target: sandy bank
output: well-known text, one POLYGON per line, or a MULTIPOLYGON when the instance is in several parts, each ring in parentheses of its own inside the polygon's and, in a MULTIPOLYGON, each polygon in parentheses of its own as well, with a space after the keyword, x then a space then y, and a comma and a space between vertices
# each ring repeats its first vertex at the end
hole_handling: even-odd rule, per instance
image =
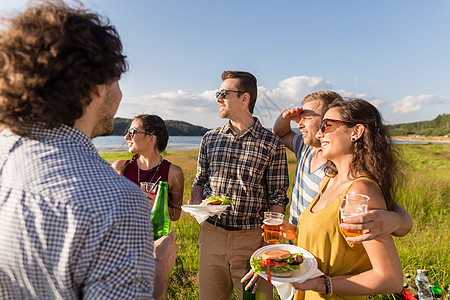
POLYGON ((423 136, 409 135, 407 136, 397 136, 393 137, 393 140, 404 141, 415 141, 440 143, 444 143, 449 144, 450 142, 450 137, 436 136, 423 136))

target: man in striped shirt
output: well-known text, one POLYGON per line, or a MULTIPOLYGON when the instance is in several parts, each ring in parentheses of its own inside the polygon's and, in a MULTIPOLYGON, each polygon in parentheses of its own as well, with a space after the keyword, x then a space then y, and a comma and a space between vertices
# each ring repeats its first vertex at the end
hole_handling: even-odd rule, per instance
MULTIPOLYGON (((326 161, 322 156, 320 142, 315 136, 319 128, 323 115, 328 105, 334 101, 342 100, 340 95, 332 91, 321 91, 307 95, 302 102, 302 108, 287 109, 279 116, 274 125, 273 132, 279 136, 287 148, 295 153, 297 160, 297 166, 292 191, 289 222, 297 226, 297 218, 306 208, 318 193, 320 180, 325 176, 323 169, 326 161), (292 131, 290 125, 291 121, 295 122, 301 133, 297 134, 292 131)), ((349 237, 348 241, 359 242, 390 234, 401 236, 405 235, 412 229, 412 221, 410 215, 401 206, 396 203, 392 211, 374 210, 364 215, 346 219, 342 225, 342 228, 357 230, 362 228, 369 231, 358 237, 349 237)))

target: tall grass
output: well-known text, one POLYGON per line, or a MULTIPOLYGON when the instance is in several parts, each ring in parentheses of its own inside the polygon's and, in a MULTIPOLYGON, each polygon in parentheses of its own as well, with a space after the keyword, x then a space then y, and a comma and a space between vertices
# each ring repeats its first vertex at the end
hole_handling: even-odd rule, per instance
MULTIPOLYGON (((406 237, 394 238, 402 264, 404 273, 411 273, 414 277, 418 268, 427 269, 431 278, 439 283, 440 287, 448 286, 450 282, 450 237, 449 232, 450 218, 449 214, 450 206, 450 144, 408 144, 399 146, 403 151, 408 166, 405 172, 407 176, 406 186, 402 187, 397 196, 397 201, 411 214, 414 224, 413 230, 406 237)), ((198 242, 199 225, 196 220, 183 211, 180 220, 171 224, 171 228, 177 232, 177 241, 179 248, 177 262, 170 276, 169 299, 198 299, 198 282, 197 278, 199 249, 198 242)), ((196 162, 198 151, 194 150, 162 153, 164 157, 170 161, 182 167, 185 179, 184 204, 190 199, 190 191, 196 172, 196 162)), ((294 155, 288 151, 288 158, 289 174, 291 186, 295 174, 296 162, 294 155)), ((132 156, 127 153, 118 153, 114 154, 101 154, 108 162, 132 156)), ((387 296, 376 295, 372 299, 393 298, 392 294, 387 296)), ((288 191, 289 198, 291 193, 291 187, 288 191)), ((275 291, 275 300, 279 298, 275 291)), ((232 299, 237 299, 235 294, 232 299)))

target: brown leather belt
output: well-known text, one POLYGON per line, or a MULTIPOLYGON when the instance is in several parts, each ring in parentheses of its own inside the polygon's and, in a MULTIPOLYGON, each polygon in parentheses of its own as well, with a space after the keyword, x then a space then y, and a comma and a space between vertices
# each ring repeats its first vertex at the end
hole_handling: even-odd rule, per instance
POLYGON ((244 230, 241 228, 228 226, 217 222, 210 219, 208 219, 205 221, 211 224, 224 229, 228 231, 237 231, 244 230))

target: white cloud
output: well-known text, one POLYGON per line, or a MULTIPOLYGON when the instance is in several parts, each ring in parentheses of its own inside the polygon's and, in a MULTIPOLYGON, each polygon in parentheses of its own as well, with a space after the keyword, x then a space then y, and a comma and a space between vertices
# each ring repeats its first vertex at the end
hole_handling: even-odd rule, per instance
POLYGON ((295 76, 283 80, 280 82, 277 88, 270 90, 265 90, 267 96, 274 98, 274 97, 286 99, 293 100, 299 103, 307 94, 318 91, 331 90, 332 86, 330 82, 326 81, 321 77, 295 76))
POLYGON ((391 104, 394 113, 406 114, 415 113, 421 111, 423 105, 427 104, 431 105, 444 103, 450 101, 447 98, 440 96, 424 94, 425 95, 413 96, 409 96, 402 98, 402 99, 391 104))
MULTIPOLYGON (((178 89, 178 92, 166 92, 134 98, 124 99, 119 109, 119 114, 129 118, 139 113, 155 113, 166 119, 177 119, 208 127, 219 126, 211 124, 222 124, 223 122, 218 115, 218 105, 215 98, 215 90, 207 90, 198 94, 190 94, 178 89)), ((262 86, 258 87, 258 99, 256 105, 254 114, 258 117, 265 126, 271 126, 281 111, 288 107, 299 106, 303 98, 310 93, 322 90, 332 90, 332 84, 320 77, 295 76, 282 80, 279 84, 277 88, 269 89, 262 86)))
POLYGON ((345 98, 360 98, 366 100, 376 107, 379 111, 380 110, 380 106, 386 103, 386 101, 378 98, 369 94, 365 93, 355 93, 343 90, 336 90, 336 92, 345 98))
MULTIPOLYGON (((258 117, 264 126, 271 127, 283 109, 294 107, 298 107, 305 96, 310 93, 325 90, 334 90, 344 97, 356 97, 365 99, 371 103, 393 122, 398 118, 389 114, 413 114, 419 111, 431 110, 429 105, 450 103, 448 98, 432 95, 408 96, 396 102, 389 102, 366 93, 355 93, 350 91, 333 89, 332 84, 321 77, 293 76, 279 82, 278 86, 272 89, 262 86, 258 86, 258 98, 255 108, 254 115, 258 117)), ((188 93, 182 90, 174 92, 166 92, 132 98, 124 98, 118 112, 118 116, 130 118, 140 113, 146 113, 157 114, 164 119, 182 120, 197 125, 213 128, 224 124, 224 120, 220 119, 218 112, 218 105, 215 98, 215 90, 206 90, 197 94, 188 93)))
POLYGON ((333 89, 331 83, 320 77, 295 76, 283 80, 279 83, 277 88, 269 89, 262 86, 258 88, 258 99, 255 108, 254 115, 258 117, 263 125, 271 128, 276 119, 283 110, 289 107, 299 107, 304 97, 313 92, 333 89))

